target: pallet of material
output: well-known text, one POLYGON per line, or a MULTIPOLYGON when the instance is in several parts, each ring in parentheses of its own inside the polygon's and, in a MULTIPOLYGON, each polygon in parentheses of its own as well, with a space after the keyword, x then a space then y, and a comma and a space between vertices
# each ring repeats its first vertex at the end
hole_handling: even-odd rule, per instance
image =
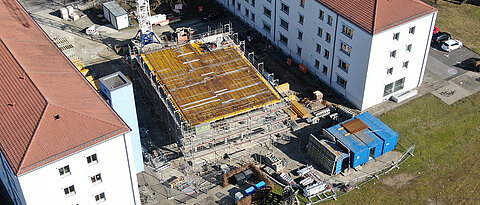
POLYGON ((305 119, 309 117, 309 113, 303 106, 299 104, 297 100, 293 99, 292 101, 292 105, 291 107, 292 109, 298 116, 299 117, 303 119, 305 119))

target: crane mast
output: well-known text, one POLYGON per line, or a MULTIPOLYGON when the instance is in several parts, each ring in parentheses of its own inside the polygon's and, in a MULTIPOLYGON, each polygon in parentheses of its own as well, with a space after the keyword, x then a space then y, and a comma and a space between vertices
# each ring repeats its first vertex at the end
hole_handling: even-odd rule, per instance
MULTIPOLYGON (((149 0, 136 0, 137 14, 137 18, 139 25, 139 31, 142 47, 148 44, 153 43, 154 38, 158 39, 153 32, 152 25, 150 21, 150 15, 151 17, 149 0)), ((138 37, 138 32, 137 35, 138 37)))

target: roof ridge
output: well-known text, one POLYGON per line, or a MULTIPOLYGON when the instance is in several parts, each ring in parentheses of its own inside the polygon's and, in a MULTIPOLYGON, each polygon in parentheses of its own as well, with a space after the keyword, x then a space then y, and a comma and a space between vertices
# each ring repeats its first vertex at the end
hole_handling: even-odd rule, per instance
POLYGON ((30 138, 29 142, 24 152, 21 160, 19 165, 18 166, 16 171, 14 172, 17 173, 18 173, 24 162, 26 156, 30 147, 39 127, 41 120, 42 122, 43 117, 46 112, 46 110, 49 104, 48 100, 47 102, 38 121, 37 121, 35 129, 31 137, 30 138))
MULTIPOLYGON (((58 105, 54 103, 50 103, 52 102, 48 103, 49 104, 51 104, 53 106, 66 110, 79 114, 88 118, 89 118, 103 122, 111 125, 121 127, 121 125, 111 123, 104 120, 93 117, 84 113, 83 113, 76 111, 73 110, 65 107, 63 106, 58 105)), ((121 121, 125 123, 130 130, 130 128, 123 120, 123 119, 119 117, 121 120, 121 121)), ((114 113, 118 116, 116 113, 116 112, 114 113)), ((113 111, 113 108, 112 109, 113 111)))
POLYGON ((374 10, 373 19, 372 27, 371 29, 373 34, 375 31, 376 20, 377 14, 378 0, 375 0, 374 10))

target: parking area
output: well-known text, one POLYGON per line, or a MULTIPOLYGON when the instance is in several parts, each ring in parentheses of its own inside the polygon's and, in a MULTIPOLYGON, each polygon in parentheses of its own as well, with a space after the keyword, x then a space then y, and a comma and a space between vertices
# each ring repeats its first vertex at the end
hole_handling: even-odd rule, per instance
POLYGON ((459 100, 476 92, 480 91, 480 73, 474 71, 475 61, 480 59, 480 55, 472 51, 466 47, 462 47, 456 50, 449 52, 444 51, 436 44, 432 44, 429 54, 426 68, 432 75, 432 79, 441 82, 437 88, 432 91, 432 93, 443 101, 448 104, 452 104, 459 100))

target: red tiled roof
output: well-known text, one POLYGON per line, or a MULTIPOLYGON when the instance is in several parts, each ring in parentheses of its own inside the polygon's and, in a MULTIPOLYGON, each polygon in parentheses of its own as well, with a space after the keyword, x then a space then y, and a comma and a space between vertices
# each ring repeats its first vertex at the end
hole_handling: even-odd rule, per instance
POLYGON ((403 23, 417 18, 436 11, 436 9, 418 0, 316 0, 370 33, 375 34, 403 23))
POLYGON ((106 103, 68 59, 64 56, 35 22, 31 18, 16 0, 3 0, 0 6, 0 59, 0 148, 15 173, 19 175, 92 145, 129 131, 128 127, 106 103))

